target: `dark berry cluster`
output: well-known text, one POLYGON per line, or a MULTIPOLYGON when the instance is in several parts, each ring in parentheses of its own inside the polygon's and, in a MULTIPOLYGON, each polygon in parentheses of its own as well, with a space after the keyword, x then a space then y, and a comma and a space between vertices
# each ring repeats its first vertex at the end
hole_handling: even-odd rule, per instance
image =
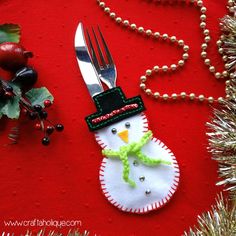
POLYGON ((61 132, 64 128, 62 124, 53 124, 48 118, 48 114, 45 108, 50 107, 52 104, 50 100, 45 100, 42 105, 36 104, 32 105, 30 101, 24 96, 27 91, 33 87, 37 80, 38 75, 36 71, 31 67, 27 66, 28 57, 32 57, 33 54, 25 50, 21 45, 14 43, 7 42, 0 45, 0 67, 5 70, 12 72, 14 76, 10 81, 0 80, 0 101, 4 102, 18 95, 21 109, 28 117, 31 120, 37 121, 34 127, 38 130, 40 130, 44 133, 44 137, 42 139, 42 145, 49 145, 50 141, 50 135, 55 131, 61 132), (20 94, 14 88, 14 84, 20 88, 20 94))
MULTIPOLYGON (((44 132, 44 136, 42 140, 42 144, 45 145, 49 145, 50 141, 50 137, 49 136, 55 131, 59 132, 63 131, 64 127, 62 124, 54 124, 49 120, 47 119, 48 115, 48 113, 43 109, 41 105, 36 105, 29 107, 28 105, 26 106, 25 107, 23 103, 24 109, 23 107, 23 112, 28 116, 30 120, 37 120, 37 122, 35 124, 35 129, 38 130, 42 131, 44 132)), ((46 107, 50 107, 51 105, 51 101, 49 100, 45 100, 44 102, 44 106, 46 107)))

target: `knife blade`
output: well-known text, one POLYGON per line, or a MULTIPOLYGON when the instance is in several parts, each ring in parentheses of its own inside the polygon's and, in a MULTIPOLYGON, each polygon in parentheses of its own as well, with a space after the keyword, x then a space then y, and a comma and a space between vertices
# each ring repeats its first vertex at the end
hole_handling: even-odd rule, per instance
POLYGON ((89 52, 86 42, 84 34, 83 27, 82 23, 79 23, 77 28, 76 31, 74 43, 77 61, 83 78, 91 96, 92 97, 104 91, 98 75, 93 65, 89 52))

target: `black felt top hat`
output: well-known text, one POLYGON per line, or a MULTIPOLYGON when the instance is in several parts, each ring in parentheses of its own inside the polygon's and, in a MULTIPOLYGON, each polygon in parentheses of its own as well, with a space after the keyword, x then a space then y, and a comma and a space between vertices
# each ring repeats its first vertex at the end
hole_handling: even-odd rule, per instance
POLYGON ((91 132, 105 127, 124 119, 137 114, 145 110, 145 108, 141 97, 137 96, 132 98, 126 98, 121 88, 120 87, 116 87, 105 91, 93 97, 97 110, 97 112, 93 114, 86 117, 85 119, 91 132))

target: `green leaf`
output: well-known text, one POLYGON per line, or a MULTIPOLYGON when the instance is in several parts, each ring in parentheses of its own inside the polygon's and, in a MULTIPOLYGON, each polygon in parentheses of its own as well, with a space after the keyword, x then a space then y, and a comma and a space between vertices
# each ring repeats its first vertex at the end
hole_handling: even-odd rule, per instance
POLYGON ((1 25, 0 26, 0 43, 7 42, 12 42, 19 43, 20 39, 20 26, 16 24, 3 24, 1 25))
POLYGON ((44 101, 47 100, 51 100, 49 101, 53 102, 54 98, 51 93, 50 93, 46 87, 41 87, 43 88, 34 88, 30 90, 25 94, 26 98, 30 101, 33 106, 39 104, 37 105, 41 105, 44 109, 44 101))
POLYGON ((12 87, 14 92, 17 96, 21 96, 21 89, 19 85, 15 83, 9 82, 7 83, 12 87))
POLYGON ((20 89, 17 85, 10 83, 8 84, 13 87, 13 91, 17 95, 12 98, 5 101, 0 101, 0 118, 4 115, 5 115, 9 118, 14 119, 18 119, 20 115, 20 107, 19 103, 21 94, 21 90, 20 89))
POLYGON ((17 96, 13 97, 12 99, 8 99, 5 105, 1 108, 1 112, 2 114, 7 116, 9 118, 14 119, 18 119, 20 115, 20 108, 19 104, 20 98, 17 96))

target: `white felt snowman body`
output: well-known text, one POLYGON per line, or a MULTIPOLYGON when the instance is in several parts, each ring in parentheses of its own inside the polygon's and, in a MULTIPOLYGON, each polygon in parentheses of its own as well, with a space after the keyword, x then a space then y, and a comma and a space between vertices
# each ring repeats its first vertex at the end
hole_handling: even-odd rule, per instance
MULTIPOLYGON (((128 155, 129 169, 129 177, 136 185, 132 186, 123 179, 123 174, 124 167, 121 159, 117 158, 103 157, 99 176, 103 193, 109 201, 111 203, 118 208, 123 211, 134 213, 145 213, 159 208, 165 205, 171 199, 177 188, 179 180, 179 168, 174 155, 161 141, 153 137, 141 148, 142 153, 153 159, 160 159, 169 164, 160 164, 152 166, 146 165, 134 155, 128 155)), ((104 128, 100 129, 95 132, 95 136, 96 140, 103 150, 111 150, 118 151, 123 146, 131 144, 129 143, 139 142, 148 130, 148 122, 144 113, 142 112, 113 124, 104 128)))

